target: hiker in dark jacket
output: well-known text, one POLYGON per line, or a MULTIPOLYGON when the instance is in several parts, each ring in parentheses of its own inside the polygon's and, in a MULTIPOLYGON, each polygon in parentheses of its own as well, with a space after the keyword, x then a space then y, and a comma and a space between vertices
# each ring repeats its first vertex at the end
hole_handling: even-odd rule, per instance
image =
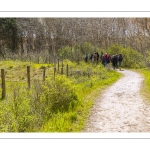
POLYGON ((97 64, 99 60, 99 54, 100 53, 96 52, 97 56, 97 64))
POLYGON ((121 67, 123 59, 123 58, 122 54, 119 54, 118 59, 118 66, 121 67))
POLYGON ((117 69, 118 57, 117 53, 116 55, 113 55, 111 60, 113 68, 115 69, 113 70, 117 69))
POLYGON ((106 52, 104 56, 106 60, 106 65, 108 61, 108 54, 106 52))
POLYGON ((107 60, 107 64, 109 64, 111 60, 111 56, 108 54, 107 60))
POLYGON ((86 54, 84 59, 85 59, 86 64, 88 61, 88 54, 86 54))
POLYGON ((92 53, 90 56, 91 63, 92 61, 94 56, 93 55, 92 53))
POLYGON ((103 55, 101 55, 101 61, 104 67, 105 67, 107 62, 105 56, 103 55))

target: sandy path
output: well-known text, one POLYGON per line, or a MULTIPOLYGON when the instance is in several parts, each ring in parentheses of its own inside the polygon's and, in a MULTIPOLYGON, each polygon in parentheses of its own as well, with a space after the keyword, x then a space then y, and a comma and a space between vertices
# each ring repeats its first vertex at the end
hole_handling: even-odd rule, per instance
POLYGON ((122 71, 122 72, 125 76, 119 80, 114 84, 105 90, 102 95, 97 98, 95 104, 91 110, 90 116, 86 126, 83 132, 136 132, 150 132, 150 106, 143 101, 141 95, 140 97, 139 91, 141 87, 143 79, 138 73, 127 70, 122 71))

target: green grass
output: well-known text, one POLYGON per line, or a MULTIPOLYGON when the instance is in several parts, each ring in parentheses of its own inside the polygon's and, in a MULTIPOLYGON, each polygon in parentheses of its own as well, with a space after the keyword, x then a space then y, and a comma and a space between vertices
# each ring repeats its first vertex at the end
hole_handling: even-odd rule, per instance
POLYGON ((142 69, 137 69, 136 71, 140 73, 144 79, 142 88, 141 89, 141 93, 143 97, 146 102, 150 103, 150 70, 146 68, 142 69))
POLYGON ((56 76, 54 81, 53 65, 49 64, 30 64, 28 62, 10 61, 6 61, 0 62, 0 67, 5 68, 6 76, 6 99, 0 101, 0 132, 80 132, 83 128, 89 112, 94 103, 95 98, 105 89, 112 84, 118 80, 122 75, 115 71, 110 69, 106 69, 101 65, 93 65, 89 63, 80 62, 79 65, 75 63, 66 60, 64 63, 64 73, 65 75, 61 75, 57 72, 56 76), (31 88, 30 91, 27 87, 26 68, 29 64, 31 66, 31 88), (69 66, 69 77, 66 77, 66 70, 65 67, 67 63, 69 66), (43 83, 43 68, 46 67, 46 79, 43 83))
POLYGON ((76 86, 77 91, 76 91, 78 96, 80 100, 80 102, 79 104, 74 111, 70 110, 69 112, 61 113, 59 113, 47 122, 41 129, 42 132, 78 132, 82 131, 89 113, 91 107, 92 107, 97 96, 101 94, 101 92, 113 83, 117 81, 122 75, 117 72, 113 71, 109 71, 111 72, 106 73, 107 78, 105 79, 101 79, 94 77, 88 81, 78 84, 76 86), (89 83, 93 83, 92 85, 89 83), (55 123, 55 127, 54 125, 55 123))

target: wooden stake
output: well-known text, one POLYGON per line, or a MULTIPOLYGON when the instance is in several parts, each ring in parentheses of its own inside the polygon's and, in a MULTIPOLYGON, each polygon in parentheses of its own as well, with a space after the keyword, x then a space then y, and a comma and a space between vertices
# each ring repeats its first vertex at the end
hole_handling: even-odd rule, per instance
POLYGON ((30 89, 30 66, 27 66, 27 77, 28 89, 30 89))
POLYGON ((43 82, 45 82, 46 69, 44 66, 43 75, 43 82))
POLYGON ((66 74, 68 78, 68 65, 67 63, 66 70, 67 74, 66 74))
POLYGON ((56 71, 56 67, 54 67, 54 79, 55 81, 56 71))
POLYGON ((58 74, 59 72, 59 58, 58 60, 58 74))
POLYGON ((1 73, 2 85, 2 98, 3 100, 6 96, 6 87, 5 84, 6 86, 5 81, 5 73, 4 69, 1 69, 1 73))

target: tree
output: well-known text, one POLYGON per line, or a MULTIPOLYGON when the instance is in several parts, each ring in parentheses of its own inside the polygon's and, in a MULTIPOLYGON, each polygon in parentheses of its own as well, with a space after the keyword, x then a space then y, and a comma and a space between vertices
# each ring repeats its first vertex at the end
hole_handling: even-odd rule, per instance
POLYGON ((17 29, 16 18, 0 18, 0 37, 1 43, 0 47, 2 51, 2 47, 6 46, 7 48, 12 50, 12 52, 16 52, 16 50, 18 47, 18 42, 17 29))

